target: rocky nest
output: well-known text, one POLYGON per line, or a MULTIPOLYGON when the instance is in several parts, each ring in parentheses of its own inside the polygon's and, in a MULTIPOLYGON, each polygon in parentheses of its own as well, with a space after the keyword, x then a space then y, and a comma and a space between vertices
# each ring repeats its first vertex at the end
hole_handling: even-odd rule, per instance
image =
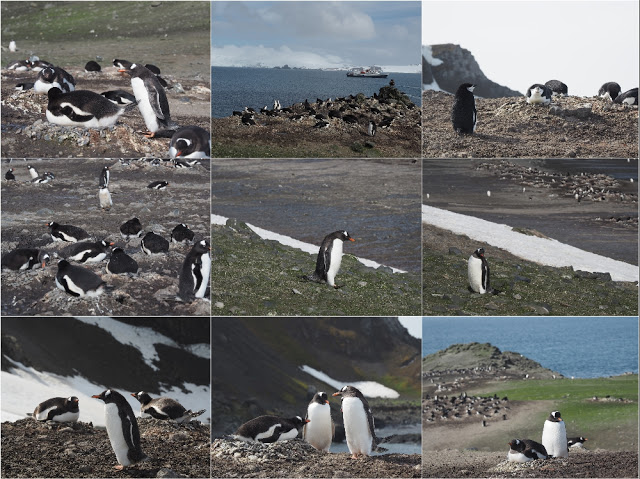
POLYGON ((366 457, 353 460, 348 453, 329 454, 318 451, 310 445, 299 438, 270 444, 252 443, 236 440, 231 435, 214 440, 211 446, 212 477, 311 477, 320 478, 329 477, 333 478, 362 477, 421 477, 420 455, 392 454, 366 457))
POLYGON ((184 424, 148 419, 138 419, 142 448, 149 460, 127 467, 122 471, 114 470, 117 462, 105 429, 94 427, 92 423, 57 423, 53 422, 41 423, 29 418, 11 422, 4 422, 1 427, 2 447, 2 464, 1 469, 3 477, 197 477, 210 477, 209 456, 210 427, 197 421, 184 424))
POLYGON ((570 96, 566 97, 554 96, 549 107, 527 104, 524 96, 505 98, 476 98, 477 118, 476 134, 470 135, 460 135, 454 132, 451 122, 451 112, 454 96, 448 93, 430 90, 423 92, 423 158, 492 158, 496 157, 515 158, 521 157, 538 158, 638 158, 638 107, 625 108, 597 97, 587 98, 570 96))

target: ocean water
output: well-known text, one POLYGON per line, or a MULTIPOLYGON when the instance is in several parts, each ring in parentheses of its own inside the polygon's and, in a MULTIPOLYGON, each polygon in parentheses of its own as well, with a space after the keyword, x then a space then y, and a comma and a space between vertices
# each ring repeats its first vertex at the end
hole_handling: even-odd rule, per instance
POLYGON ((519 353, 538 362, 545 367, 558 372, 567 377, 586 378, 604 377, 631 372, 638 373, 638 317, 561 318, 533 317, 489 318, 435 318, 423 318, 423 356, 442 350, 453 344, 474 342, 491 344, 503 351, 507 350, 519 353))
POLYGON ((318 97, 322 99, 341 97, 359 93, 371 96, 393 79, 397 88, 407 94, 414 103, 421 105, 421 75, 417 73, 389 73, 388 78, 348 78, 345 71, 306 70, 226 67, 212 67, 212 117, 217 118, 230 116, 234 110, 241 110, 246 106, 258 110, 265 106, 272 109, 274 100, 278 98, 283 108, 297 102, 302 102, 306 99, 314 103, 318 97))

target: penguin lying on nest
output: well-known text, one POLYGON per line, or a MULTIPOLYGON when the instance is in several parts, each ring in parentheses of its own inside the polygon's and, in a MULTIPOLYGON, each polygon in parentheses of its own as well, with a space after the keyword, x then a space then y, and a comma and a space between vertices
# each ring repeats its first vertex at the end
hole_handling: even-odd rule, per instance
POLYGON ((33 413, 27 414, 38 421, 73 422, 76 422, 79 417, 79 401, 77 397, 73 396, 67 398, 59 397, 55 397, 38 404, 33 413))
POLYGON ((302 419, 299 415, 292 418, 286 418, 268 415, 264 415, 253 419, 241 425, 234 435, 238 439, 250 442, 254 442, 271 443, 296 438, 298 435, 298 429, 310 421, 307 419, 302 419))
POLYGON ((171 398, 161 397, 152 399, 148 393, 141 391, 137 393, 131 393, 131 396, 137 399, 141 404, 141 417, 150 416, 156 419, 165 420, 172 420, 178 423, 188 422, 193 418, 200 416, 206 411, 205 409, 195 412, 186 409, 177 401, 171 398))
POLYGON ((508 461, 513 462, 523 463, 539 459, 547 459, 549 456, 544 446, 532 440, 526 439, 522 440, 518 439, 514 439, 509 443, 510 449, 507 456, 508 461))

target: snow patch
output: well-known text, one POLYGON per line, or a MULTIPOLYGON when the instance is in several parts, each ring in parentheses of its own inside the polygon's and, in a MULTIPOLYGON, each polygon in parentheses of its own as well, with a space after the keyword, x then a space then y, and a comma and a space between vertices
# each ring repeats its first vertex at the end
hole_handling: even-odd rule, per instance
POLYGON ((384 73, 421 73, 421 65, 417 64, 413 64, 411 65, 385 65, 381 66, 384 73))
POLYGON ((146 364, 156 371, 158 368, 155 364, 159 359, 157 352, 155 348, 155 344, 163 344, 169 346, 186 350, 199 357, 206 359, 210 359, 210 348, 209 344, 179 345, 173 340, 159 333, 148 327, 132 326, 108 317, 77 317, 76 319, 85 323, 100 327, 110 334, 120 343, 134 347, 140 351, 146 364))
MULTIPOLYGON (((283 235, 246 223, 246 225, 263 239, 274 240, 284 245, 298 249, 313 255, 317 255, 319 250, 319 246, 314 245, 283 235)), ((356 257, 356 259, 367 267, 371 267, 376 269, 384 265, 382 265, 374 261, 362 258, 356 257)), ((218 225, 225 225, 228 219, 228 218, 218 215, 211 214, 211 223, 218 225)), ((406 273, 406 271, 391 267, 393 273, 406 273)))
POLYGON ((565 267, 570 266, 577 270, 583 270, 591 272, 609 272, 614 281, 626 281, 637 282, 639 278, 639 270, 638 266, 633 265, 582 250, 553 239, 541 238, 516 232, 508 225, 494 223, 477 218, 424 205, 422 205, 422 221, 457 234, 463 234, 475 240, 484 242, 505 250, 523 259, 545 265, 556 267, 565 267))
POLYGON ((361 391, 364 396, 372 398, 377 397, 389 398, 394 399, 399 397, 399 393, 394 390, 374 381, 344 382, 333 379, 324 373, 306 365, 304 365, 299 368, 304 372, 325 383, 333 387, 338 391, 347 385, 352 385, 361 391))
POLYGON ((443 61, 434 57, 433 56, 432 49, 431 45, 423 45, 422 48, 422 54, 425 59, 430 65, 434 66, 438 66, 444 63, 443 62, 443 61))
MULTIPOLYGON (((443 91, 439 86, 436 80, 434 79, 431 83, 422 85, 422 90, 426 90, 443 91)), ((449 92, 444 92, 447 93, 449 92)))

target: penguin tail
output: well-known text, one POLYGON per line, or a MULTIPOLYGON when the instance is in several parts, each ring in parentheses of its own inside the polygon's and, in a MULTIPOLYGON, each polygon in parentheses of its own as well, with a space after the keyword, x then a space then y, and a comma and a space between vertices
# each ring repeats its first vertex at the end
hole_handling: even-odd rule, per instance
POLYGON ((315 282, 320 283, 323 281, 322 280, 315 272, 309 275, 303 275, 301 278, 305 280, 315 282))

